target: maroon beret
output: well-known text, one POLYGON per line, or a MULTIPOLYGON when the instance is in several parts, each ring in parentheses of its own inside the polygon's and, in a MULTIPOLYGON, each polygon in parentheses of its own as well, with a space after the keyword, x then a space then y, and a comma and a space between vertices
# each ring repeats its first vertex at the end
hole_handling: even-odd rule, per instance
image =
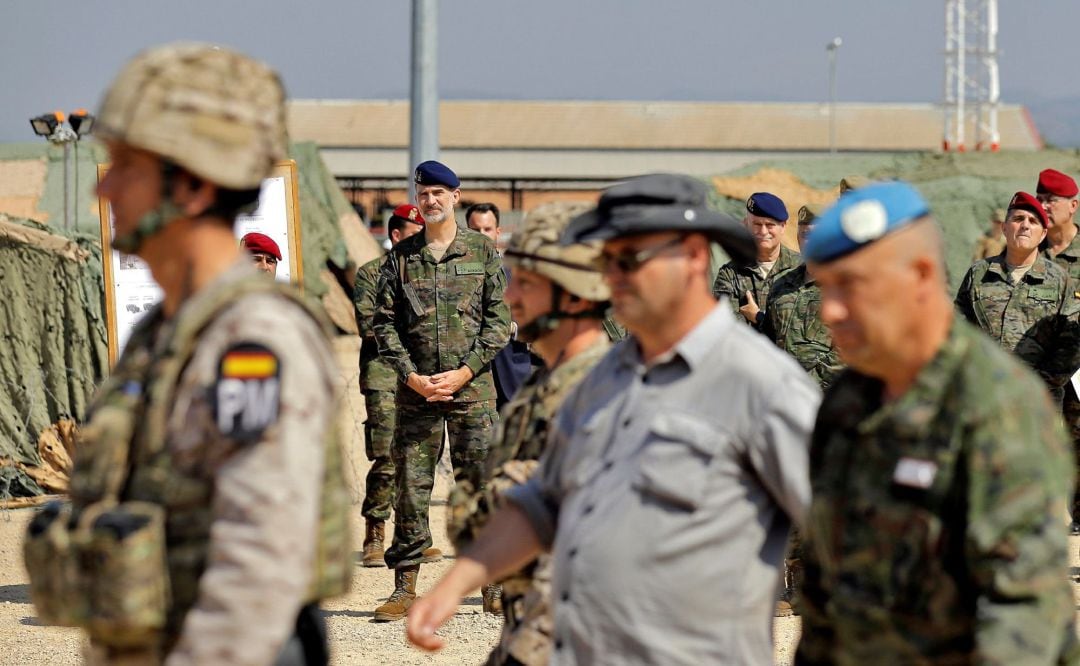
POLYGON ((1014 209, 1026 210, 1036 215, 1045 229, 1050 226, 1047 214, 1041 203, 1035 197, 1028 193, 1020 191, 1016 193, 1010 202, 1008 208, 1010 211, 1014 209))
POLYGON ((393 218, 394 216, 415 224, 424 225, 425 221, 416 205, 408 204, 402 204, 395 208, 392 213, 393 218))
POLYGON ((241 245, 251 252, 261 252, 274 257, 280 262, 282 258, 280 249, 277 243, 267 235, 256 232, 251 232, 242 237, 241 241, 241 245))
POLYGON ((1075 197, 1080 191, 1074 179, 1059 171, 1052 169, 1046 169, 1040 172, 1036 192, 1041 194, 1044 193, 1069 198, 1075 197))

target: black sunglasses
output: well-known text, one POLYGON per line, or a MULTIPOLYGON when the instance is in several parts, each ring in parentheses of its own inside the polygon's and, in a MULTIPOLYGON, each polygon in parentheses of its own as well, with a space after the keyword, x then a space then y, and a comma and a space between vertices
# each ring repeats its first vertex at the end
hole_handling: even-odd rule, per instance
POLYGON ((641 268, 644 264, 658 256, 665 251, 682 243, 683 237, 679 236, 658 245, 633 252, 625 252, 613 255, 602 252, 598 259, 598 266, 603 273, 612 268, 616 268, 622 273, 632 273, 641 268))

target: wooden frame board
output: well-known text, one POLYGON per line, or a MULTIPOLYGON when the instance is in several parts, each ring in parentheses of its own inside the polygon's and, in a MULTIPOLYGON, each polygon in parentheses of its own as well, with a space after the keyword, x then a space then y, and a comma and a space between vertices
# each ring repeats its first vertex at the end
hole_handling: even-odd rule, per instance
MULTIPOLYGON (((162 292, 144 262, 136 256, 123 254, 111 247, 114 230, 114 223, 108 201, 99 196, 99 206, 109 359, 111 365, 115 364, 133 327, 145 313, 162 298, 162 292)), ((277 280, 290 282, 301 288, 303 283, 302 242, 297 166, 294 160, 277 161, 270 176, 263 181, 258 208, 251 214, 238 217, 234 226, 237 239, 250 232, 264 233, 278 243, 283 256, 278 266, 277 280)), ((109 169, 109 164, 98 164, 98 182, 109 169)))

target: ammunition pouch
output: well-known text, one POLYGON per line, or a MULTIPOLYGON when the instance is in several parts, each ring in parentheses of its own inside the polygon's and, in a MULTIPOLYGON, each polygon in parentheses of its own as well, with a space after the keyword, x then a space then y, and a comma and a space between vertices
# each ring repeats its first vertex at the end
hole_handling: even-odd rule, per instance
POLYGON ((151 503, 131 501, 118 504, 105 501, 89 505, 75 516, 69 504, 58 502, 49 503, 31 521, 24 544, 25 561, 30 577, 31 598, 42 620, 51 624, 84 628, 95 643, 121 648, 141 648, 155 646, 165 625, 169 603, 169 584, 165 545, 164 508, 151 503))

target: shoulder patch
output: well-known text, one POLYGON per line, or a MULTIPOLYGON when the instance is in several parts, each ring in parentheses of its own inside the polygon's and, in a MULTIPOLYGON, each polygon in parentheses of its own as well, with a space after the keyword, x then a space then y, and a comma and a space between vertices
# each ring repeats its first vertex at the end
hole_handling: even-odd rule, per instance
POLYGON ((217 377, 213 390, 213 414, 218 430, 225 436, 240 442, 253 442, 260 438, 265 430, 277 421, 280 407, 280 362, 277 356, 265 346, 252 343, 239 343, 227 349, 218 363, 217 377))

